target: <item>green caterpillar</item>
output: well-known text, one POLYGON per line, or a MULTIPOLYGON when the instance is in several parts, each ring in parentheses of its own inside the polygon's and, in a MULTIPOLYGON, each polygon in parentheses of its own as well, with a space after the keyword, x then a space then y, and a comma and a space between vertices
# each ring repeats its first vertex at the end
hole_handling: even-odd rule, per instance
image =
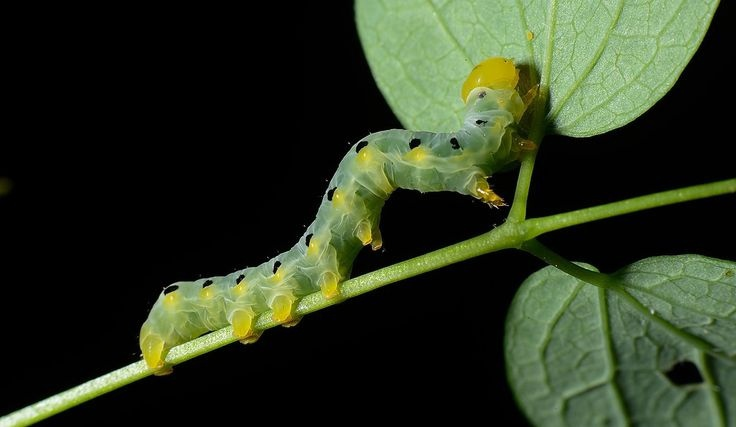
POLYGON ((140 332, 140 344, 145 362, 149 367, 163 371, 166 354, 173 347, 230 324, 236 337, 244 342, 254 342, 260 333, 253 329, 255 318, 271 309, 273 320, 288 325, 296 322, 294 309, 300 297, 320 290, 326 298, 338 297, 341 283, 349 277, 353 261, 363 246, 370 245, 376 251, 382 244, 379 228, 380 211, 393 190, 400 188, 422 191, 453 191, 472 196, 495 206, 503 206, 503 200, 490 189, 486 178, 517 159, 525 141, 518 135, 516 126, 527 107, 516 89, 520 73, 511 60, 491 57, 474 68, 461 90, 467 106, 463 127, 454 133, 438 133, 392 130, 371 134, 352 147, 339 164, 320 206, 315 220, 291 249, 258 266, 237 271, 225 276, 175 283, 165 288, 155 303, 140 332))

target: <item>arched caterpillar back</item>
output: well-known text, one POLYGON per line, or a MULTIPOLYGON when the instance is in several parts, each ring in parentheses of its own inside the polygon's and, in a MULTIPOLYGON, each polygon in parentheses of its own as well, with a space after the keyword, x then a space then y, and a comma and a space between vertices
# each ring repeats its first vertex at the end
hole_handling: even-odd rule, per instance
POLYGON ((291 249, 258 266, 237 271, 225 276, 171 284, 162 292, 141 329, 140 344, 144 359, 150 368, 163 369, 166 355, 171 348, 208 332, 232 324, 235 336, 243 342, 254 342, 260 333, 253 328, 255 318, 271 309, 273 320, 286 324, 295 323, 294 308, 301 297, 320 290, 326 298, 338 297, 340 283, 349 277, 353 261, 363 246, 371 245, 374 250, 382 246, 379 224, 381 209, 392 192, 398 188, 413 189, 423 192, 438 191, 453 191, 472 196, 495 206, 502 206, 504 201, 489 188, 486 178, 517 159, 521 144, 515 128, 526 108, 517 91, 518 71, 509 59, 490 58, 473 69, 462 89, 462 96, 467 105, 463 128, 453 133, 416 132, 405 130, 391 130, 372 134, 356 143, 342 159, 323 198, 315 220, 291 249))

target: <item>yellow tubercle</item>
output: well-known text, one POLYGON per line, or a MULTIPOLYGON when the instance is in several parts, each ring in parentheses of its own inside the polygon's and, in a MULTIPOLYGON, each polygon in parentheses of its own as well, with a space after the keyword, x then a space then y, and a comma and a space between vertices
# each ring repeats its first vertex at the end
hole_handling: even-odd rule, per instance
POLYGON ((512 60, 500 57, 492 57, 485 60, 473 68, 462 87, 461 96, 464 102, 466 102, 469 94, 472 90, 478 87, 487 87, 491 89, 514 89, 518 83, 519 77, 519 72, 512 60))
POLYGON ((244 281, 246 280, 243 280, 231 289, 234 296, 238 297, 244 295, 247 291, 248 287, 246 282, 244 281))
POLYGON ((312 237, 309 243, 307 250, 307 256, 313 257, 318 255, 319 253, 319 245, 317 239, 318 238, 312 237))
POLYGON ((177 291, 175 291, 165 295, 163 300, 164 306, 168 308, 172 308, 176 306, 179 302, 181 298, 180 297, 177 291))
POLYGON ((238 309, 233 312, 231 321, 233 328, 233 335, 241 341, 246 339, 254 334, 253 325, 253 320, 254 316, 252 311, 238 309))
POLYGON ((271 304, 272 314, 272 319, 277 322, 285 322, 291 320, 292 314, 293 298, 289 296, 285 295, 277 295, 273 300, 271 304))
POLYGON ((429 155, 429 151, 425 148, 421 146, 419 146, 412 149, 404 155, 404 159, 410 162, 415 163, 419 163, 426 159, 429 155))
POLYGON ((323 273, 318 282, 322 294, 325 298, 330 299, 335 297, 339 294, 339 290, 338 286, 339 282, 338 276, 334 273, 329 271, 324 273, 323 273))
POLYGON ((289 279, 289 274, 287 271, 287 267, 283 265, 279 265, 275 272, 268 279, 272 285, 278 285, 282 284, 289 279))
POLYGON ((332 202, 334 207, 336 208, 340 208, 344 206, 345 202, 345 196, 339 188, 334 191, 332 198, 332 202))
POLYGON ((535 37, 535 35, 531 30, 527 30, 525 34, 528 41, 532 41, 535 37))
POLYGON ((279 268, 273 275, 270 280, 274 283, 272 284, 279 284, 281 283, 283 278, 283 274, 281 270, 281 268, 279 268))
POLYGON ((215 294, 214 290, 210 287, 207 287, 200 290, 200 298, 203 299, 211 299, 215 294))
POLYGON ((362 148, 356 157, 357 157, 357 163, 362 166, 374 159, 373 148, 369 146, 365 146, 367 147, 362 148))

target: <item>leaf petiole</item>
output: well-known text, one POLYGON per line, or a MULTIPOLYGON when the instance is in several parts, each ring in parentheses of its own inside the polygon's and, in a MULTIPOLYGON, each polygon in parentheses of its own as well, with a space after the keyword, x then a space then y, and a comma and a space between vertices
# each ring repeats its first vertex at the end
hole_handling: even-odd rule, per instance
POLYGON ((662 327, 670 333, 701 351, 715 357, 731 361, 736 361, 736 357, 727 355, 710 343, 696 336, 685 331, 658 315, 635 298, 628 292, 626 283, 614 275, 606 274, 584 268, 566 259, 553 251, 535 239, 522 243, 521 249, 526 251, 558 269, 584 282, 614 293, 630 306, 650 321, 662 327))

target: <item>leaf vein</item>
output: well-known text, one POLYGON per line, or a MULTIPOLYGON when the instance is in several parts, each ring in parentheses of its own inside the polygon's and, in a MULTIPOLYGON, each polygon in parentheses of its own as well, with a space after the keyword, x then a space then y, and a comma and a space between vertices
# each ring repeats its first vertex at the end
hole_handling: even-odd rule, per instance
POLYGON ((439 26, 458 50, 465 58, 468 63, 472 64, 473 62, 469 54, 450 30, 445 20, 439 12, 436 6, 432 0, 426 0, 427 3, 432 10, 433 17, 439 25, 439 26))
MULTIPOLYGON (((524 28, 521 29, 521 32, 524 33, 528 30, 530 26, 526 15, 524 6, 521 4, 521 0, 516 0, 516 7, 519 13, 520 19, 523 24, 524 28)), ((533 44, 531 40, 527 40, 525 44, 529 53, 530 65, 534 65, 535 57, 533 44)))
POLYGON ((556 102, 548 115, 548 121, 550 122, 554 121, 562 108, 582 84, 593 69, 602 55, 608 45, 613 28, 619 23, 623 9, 623 0, 618 3, 619 6, 606 32, 605 38, 603 37, 596 50, 593 56, 583 70, 580 76, 576 78, 574 83, 570 86, 568 91, 561 97, 559 102, 556 102))
POLYGON ((611 387, 614 397, 615 403, 623 419, 629 421, 630 417, 618 384, 616 381, 616 374, 618 361, 613 349, 612 334, 610 329, 609 312, 607 300, 607 291, 602 288, 598 288, 599 311, 601 326, 603 337, 604 353, 608 363, 606 364, 611 367, 607 376, 607 380, 611 387))
MULTIPOLYGON (((607 97, 602 97, 596 105, 588 108, 588 112, 586 114, 582 114, 565 125, 557 128, 559 133, 565 134, 564 133, 559 131, 566 128, 573 128, 582 120, 590 116, 590 113, 599 109, 600 108, 606 108, 611 104, 611 100, 618 96, 623 91, 629 87, 632 82, 638 82, 639 79, 653 62, 653 58, 651 58, 643 64, 643 65, 627 84, 623 85, 610 93, 607 97)), ((672 23, 674 18, 678 16, 683 6, 683 2, 680 2, 678 6, 662 27, 663 30, 672 23)), ((653 95, 651 92, 649 98, 653 95)), ((660 82, 660 86, 664 83, 660 82)), ((659 43, 657 43, 658 47, 659 49, 659 43)))
MULTIPOLYGON (((547 359, 546 353, 547 354, 550 342, 553 335, 552 331, 559 321, 563 314, 568 312, 568 308, 572 302, 577 296, 580 291, 586 284, 583 282, 578 281, 575 285, 575 289, 571 292, 559 307, 559 309, 551 319, 544 332, 544 339, 539 347, 540 351, 540 356, 543 361, 547 359)), ((548 378, 547 365, 545 362, 544 367, 545 383, 549 385, 548 378)))

